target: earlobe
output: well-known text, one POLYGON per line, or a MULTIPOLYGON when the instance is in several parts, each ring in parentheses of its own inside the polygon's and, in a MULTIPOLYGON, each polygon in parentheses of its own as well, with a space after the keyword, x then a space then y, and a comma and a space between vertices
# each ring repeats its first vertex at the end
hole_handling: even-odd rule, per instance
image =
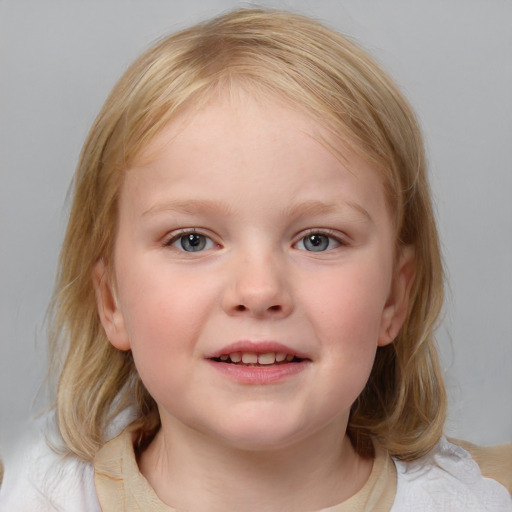
POLYGON ((378 346, 385 346, 393 342, 399 333, 406 319, 408 308, 410 293, 414 279, 415 270, 414 249, 409 246, 403 248, 394 275, 389 297, 383 312, 381 324, 381 328, 378 341, 378 346))
POLYGON ((107 337, 112 345, 119 350, 128 350, 131 348, 127 334, 123 314, 117 302, 111 280, 108 275, 107 269, 103 260, 99 260, 94 266, 92 274, 92 278, 95 291, 97 307, 100 320, 107 337))

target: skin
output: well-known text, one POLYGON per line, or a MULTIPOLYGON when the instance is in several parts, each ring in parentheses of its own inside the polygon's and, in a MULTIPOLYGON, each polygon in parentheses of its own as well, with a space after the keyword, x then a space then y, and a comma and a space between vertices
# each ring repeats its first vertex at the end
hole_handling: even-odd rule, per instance
POLYGON ((347 151, 342 164, 319 140, 335 141, 313 120, 276 99, 261 101, 241 90, 227 98, 217 98, 197 112, 189 112, 166 126, 150 143, 127 174, 120 193, 119 223, 114 256, 115 279, 106 278, 103 262, 98 263, 94 275, 101 320, 111 344, 121 350, 131 350, 141 378, 159 406, 162 428, 140 459, 139 467, 163 503, 188 510, 217 511, 242 510, 316 510, 347 500, 363 486, 371 471, 372 461, 359 458, 345 435, 350 407, 364 387, 371 370, 377 347, 392 343, 404 320, 412 271, 412 255, 406 250, 396 263, 394 229, 381 182, 375 171, 347 151), (303 370, 271 384, 242 383, 218 371, 206 356, 238 340, 277 341, 306 356, 303 370), (189 253, 182 248, 183 232, 204 235, 205 249, 189 253), (325 235, 326 251, 310 251, 310 234, 325 235))

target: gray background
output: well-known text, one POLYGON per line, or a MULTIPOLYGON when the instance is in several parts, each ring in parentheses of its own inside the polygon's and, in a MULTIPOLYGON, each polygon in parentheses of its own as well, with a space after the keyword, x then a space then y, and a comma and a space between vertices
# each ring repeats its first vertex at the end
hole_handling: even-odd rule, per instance
MULTIPOLYGON (((450 288, 445 317, 438 335, 450 398, 448 433, 485 445, 512 440, 512 0, 392 0, 290 1, 262 2, 258 5, 293 9, 315 17, 352 36, 384 64, 411 100, 421 118, 426 138, 450 288)), ((0 409, 0 452, 7 449, 21 428, 44 403, 44 392, 34 401, 46 364, 44 317, 53 282, 59 246, 69 205, 65 198, 83 140, 106 95, 127 65, 157 37, 238 5, 249 6, 248 2, 191 0, 183 3, 163 0, 0 0, 0 409)))

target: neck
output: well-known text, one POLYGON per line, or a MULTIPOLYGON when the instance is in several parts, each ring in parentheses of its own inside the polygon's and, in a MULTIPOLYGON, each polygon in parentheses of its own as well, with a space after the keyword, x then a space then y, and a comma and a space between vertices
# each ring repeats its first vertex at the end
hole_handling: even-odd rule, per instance
POLYGON ((372 466, 372 461, 359 458, 343 430, 332 428, 283 447, 256 450, 234 447, 222 441, 213 442, 210 437, 182 425, 166 425, 162 422, 162 428, 139 460, 140 470, 163 502, 176 508, 212 512, 228 511, 265 512, 290 510, 294 512, 316 510, 341 503, 356 493, 368 479, 372 466))

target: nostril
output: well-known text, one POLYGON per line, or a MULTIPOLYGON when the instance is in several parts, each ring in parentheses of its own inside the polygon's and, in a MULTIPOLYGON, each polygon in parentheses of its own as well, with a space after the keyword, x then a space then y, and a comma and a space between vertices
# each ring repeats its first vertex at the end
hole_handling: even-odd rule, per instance
MULTIPOLYGON (((278 305, 274 305, 267 308, 267 311, 274 312, 279 312, 282 310, 282 306, 278 305)), ((242 304, 239 305, 235 307, 235 309, 238 312, 244 312, 248 310, 249 308, 242 304)))

